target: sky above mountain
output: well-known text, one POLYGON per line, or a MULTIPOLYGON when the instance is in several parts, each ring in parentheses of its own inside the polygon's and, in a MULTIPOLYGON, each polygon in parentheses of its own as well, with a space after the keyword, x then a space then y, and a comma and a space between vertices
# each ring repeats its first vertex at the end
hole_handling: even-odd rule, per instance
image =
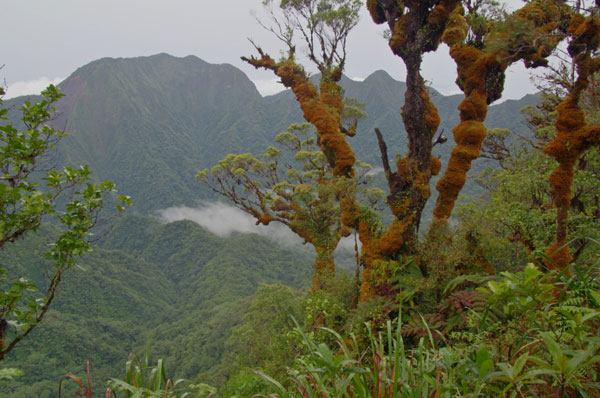
MULTIPOLYGON (((177 56, 195 55, 210 63, 230 63, 241 69, 252 79, 263 94, 272 94, 282 88, 270 72, 256 70, 241 61, 240 56, 253 54, 253 48, 247 39, 251 38, 273 56, 279 56, 283 45, 256 23, 256 18, 264 17, 260 0, 130 0, 107 0, 99 1, 63 0, 56 2, 44 0, 8 0, 2 7, 3 30, 6 38, 0 57, 0 79, 4 79, 8 90, 7 98, 37 92, 49 83, 57 83, 81 66, 101 57, 127 57, 144 56, 164 52, 177 56)), ((365 9, 361 21, 349 38, 349 52, 346 74, 355 79, 361 79, 381 68, 398 80, 404 81, 405 69, 400 59, 392 55, 383 36, 383 27, 374 25, 365 9)), ((424 63, 423 74, 433 87, 444 94, 458 92, 454 82, 456 73, 454 64, 448 55, 446 46, 442 46, 437 53, 428 55, 424 63)), ((529 80, 530 73, 519 64, 508 71, 504 98, 518 98, 535 90, 529 80)), ((510 10, 518 7, 522 0, 505 0, 510 10)))

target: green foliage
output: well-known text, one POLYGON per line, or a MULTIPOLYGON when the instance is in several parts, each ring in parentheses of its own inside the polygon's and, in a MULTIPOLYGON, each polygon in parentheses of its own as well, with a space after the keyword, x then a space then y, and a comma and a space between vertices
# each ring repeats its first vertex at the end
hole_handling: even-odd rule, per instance
MULTIPOLYGON (((96 394, 110 377, 122 377, 118 370, 130 351, 143 352, 145 342, 152 340, 152 357, 163 358, 170 377, 190 379, 193 384, 203 381, 220 386, 217 368, 227 348, 226 343, 233 327, 242 321, 248 299, 261 283, 284 283, 298 288, 305 287, 310 275, 310 260, 306 253, 274 247, 268 239, 255 235, 239 235, 221 239, 189 221, 164 224, 152 218, 129 214, 116 220, 113 228, 100 238, 100 246, 80 258, 61 283, 60 291, 44 322, 33 332, 29 344, 11 353, 5 360, 5 366, 20 369, 25 373, 22 377, 0 385, 0 395, 18 398, 36 397, 45 398, 56 397, 56 382, 65 373, 84 374, 86 359, 93 363, 92 382, 96 394)), ((50 227, 42 227, 39 232, 6 248, 2 254, 2 262, 8 269, 30 274, 32 281, 41 283, 52 264, 43 257, 46 242, 54 240, 56 231, 50 227)))
POLYGON ((340 67, 340 72, 343 67, 346 55, 346 39, 350 31, 358 22, 360 9, 364 3, 360 0, 281 0, 278 7, 284 15, 278 16, 274 11, 273 0, 262 0, 263 5, 267 6, 270 10, 271 18, 277 27, 268 29, 292 49, 294 41, 294 35, 298 34, 308 47, 308 55, 311 61, 318 65, 321 72, 332 72, 333 68, 340 67))
POLYGON ((266 224, 274 220, 289 226, 293 230, 303 231, 299 235, 308 240, 324 233, 322 244, 327 245, 327 241, 339 239, 340 221, 340 208, 335 196, 336 192, 353 189, 362 179, 368 180, 367 174, 371 167, 365 164, 360 167, 359 178, 352 180, 333 178, 329 165, 316 142, 309 124, 291 124, 287 131, 281 133, 274 139, 279 148, 268 147, 266 152, 258 157, 249 153, 237 154, 229 154, 210 170, 206 169, 197 173, 197 178, 206 183, 214 190, 229 199, 237 206, 256 217, 259 222, 266 224))
POLYGON ((469 30, 466 42, 478 48, 482 48, 484 45, 485 39, 493 25, 500 17, 505 16, 504 6, 501 7, 500 2, 495 0, 469 0, 464 1, 465 15, 469 30))
MULTIPOLYGON (((276 377, 281 377, 285 375, 286 366, 290 366, 299 349, 292 333, 294 326, 292 318, 301 320, 303 317, 300 292, 284 285, 261 285, 252 297, 252 302, 245 312, 241 323, 233 328, 228 343, 229 354, 225 356, 222 365, 227 371, 232 373, 245 368, 254 369, 259 368, 276 377)), ((233 384, 240 383, 239 377, 233 384)))
POLYGON ((1 369, 0 370, 0 378, 2 381, 11 380, 15 379, 22 376, 23 375, 23 371, 19 369, 13 368, 3 368, 1 369))
MULTIPOLYGON (((150 346, 148 343, 143 360, 135 354, 131 353, 125 367, 126 369, 124 380, 112 378, 108 383, 109 387, 104 392, 104 396, 117 398, 121 396, 127 398, 209 398, 214 396, 216 388, 203 383, 196 384, 186 383, 183 379, 175 380, 168 378, 163 359, 158 359, 156 365, 149 364, 149 350, 150 346)), ((86 364, 87 386, 74 374, 65 374, 59 382, 58 397, 62 398, 63 382, 67 380, 72 380, 80 387, 75 393, 75 397, 88 398, 93 398, 93 390, 91 382, 92 377, 90 363, 86 364)))
MULTIPOLYGON (((334 281, 331 291, 308 296, 302 303, 284 287, 263 287, 252 301, 248 298, 261 283, 285 282, 301 287, 308 273, 303 255, 287 250, 276 250, 256 236, 235 236, 223 241, 186 222, 162 225, 139 216, 122 220, 94 252, 81 258, 61 287, 64 293, 36 333, 35 343, 8 358, 8 365, 21 367, 26 373, 4 391, 11 396, 53 396, 55 382, 49 390, 37 375, 46 375, 98 355, 100 381, 114 374, 114 364, 152 336, 163 366, 147 365, 165 376, 164 365, 178 376, 221 381, 228 378, 224 394, 244 396, 278 391, 279 385, 247 369, 253 366, 281 381, 285 367, 297 359, 291 384, 301 396, 308 391, 341 395, 348 386, 361 396, 397 396, 400 379, 404 396, 423 396, 434 392, 441 396, 475 396, 518 395, 520 391, 543 396, 560 384, 566 392, 593 390, 596 380, 590 370, 598 350, 589 332, 597 325, 598 291, 596 267, 573 267, 574 277, 558 276, 566 284, 556 307, 550 292, 551 281, 530 269, 498 276, 470 275, 452 280, 459 272, 480 272, 482 256, 498 270, 515 270, 514 264, 525 262, 522 246, 505 241, 506 228, 516 228, 534 238, 533 248, 542 246, 551 230, 551 212, 518 202, 551 200, 542 190, 545 167, 509 159, 504 165, 513 169, 506 175, 485 176, 491 191, 503 191, 493 209, 465 208, 468 215, 448 248, 443 239, 421 248, 417 258, 396 259, 382 266, 393 276, 398 302, 405 304, 404 323, 394 331, 388 321, 399 313, 397 304, 376 299, 350 310, 357 286, 354 280, 334 281), (214 368, 221 360, 232 328, 229 351, 218 374, 213 379, 214 368), (295 312, 302 331, 293 331, 285 312, 295 312), (472 233, 484 254, 475 252, 465 231, 472 233), (439 319, 428 316, 441 307, 439 319), (537 388, 541 379, 547 390, 537 388), (485 286, 473 292, 472 285, 485 286)), ((188 87, 186 79, 159 79, 178 68, 170 57, 161 56, 160 68, 105 61, 104 77, 86 75, 90 68, 103 69, 98 63, 81 73, 91 88, 101 82, 115 102, 96 101, 103 112, 95 113, 79 102, 67 113, 72 127, 84 136, 66 158, 77 158, 91 147, 104 172, 115 172, 145 199, 141 211, 194 199, 184 183, 187 171, 204 166, 177 161, 199 158, 208 163, 224 156, 223 150, 254 150, 270 140, 262 131, 297 118, 285 93, 269 101, 275 110, 263 113, 264 103, 235 91, 249 111, 241 112, 222 95, 224 81, 231 87, 243 85, 244 81, 212 72, 217 89, 210 92, 212 110, 194 120, 189 109, 202 108, 190 94, 184 100, 169 93, 168 86, 188 87), (220 134, 197 137, 197 124, 205 124, 220 134), (140 72, 148 86, 127 78, 140 72), (106 113, 113 115, 116 126, 103 125, 106 113), (88 120, 95 120, 89 134, 82 130, 88 120), (189 111, 177 113, 170 106, 175 103, 189 111), (122 81, 126 90, 115 90, 114 80, 122 81), (140 113, 144 122, 131 116, 140 113)), ((327 186, 322 157, 310 132, 298 133, 302 128, 294 126, 261 155, 230 155, 223 166, 236 181, 249 181, 262 189, 267 186, 273 164, 286 164, 277 183, 263 191, 274 209, 282 204, 284 194, 314 218, 296 222, 296 227, 317 232, 340 212, 333 194, 340 186, 327 186), (261 173, 268 177, 265 182, 255 176, 261 173)), ((350 91, 369 98, 370 124, 395 129, 399 124, 396 106, 404 88, 378 74, 363 84, 347 82, 350 91)), ((581 195, 585 209, 572 218, 578 236, 594 237, 597 232, 593 202, 598 190, 595 161, 590 155, 581 195)), ((6 273, 36 269, 36 256, 44 253, 44 245, 23 241, 12 244, 20 249, 2 252, 6 273)), ((32 286, 44 283, 43 271, 54 266, 47 260, 29 282, 6 279, 7 297, 35 298, 32 286)), ((90 176, 74 167, 47 181, 51 186, 90 176)), ((442 117, 451 126, 455 102, 438 95, 442 117)), ((368 134, 361 134, 357 152, 376 160, 368 134)), ((580 257, 582 264, 593 264, 595 250, 587 243, 580 257)), ((360 103, 346 103, 348 122, 361 115, 360 103)), ((322 8, 320 17, 327 24, 342 16, 322 8)), ((194 388, 199 396, 215 394, 213 389, 199 382, 194 388)), ((73 217, 56 220, 77 227, 77 207, 71 207, 73 217)), ((374 188, 369 196, 375 204, 383 192, 374 188)), ((186 69, 180 76, 196 78, 200 73, 186 69)), ((498 106, 515 119, 508 103, 498 106)), ((498 132, 499 142, 511 141, 509 135, 498 132)), ((238 195, 248 194, 236 185, 238 195)), ((208 170, 198 177, 209 178, 208 170)))
MULTIPOLYGON (((268 147, 266 152, 258 157, 249 153, 237 154, 229 154, 210 170, 205 169, 195 176, 216 192, 230 200, 237 207, 254 217, 258 224, 268 225, 272 222, 277 222, 285 225, 306 242, 310 243, 316 250, 315 271, 312 287, 320 289, 327 285, 327 280, 335 273, 334 252, 341 238, 350 234, 350 229, 342 224, 341 198, 362 193, 361 185, 367 183, 370 179, 368 172, 371 167, 363 163, 359 163, 357 176, 352 178, 334 176, 331 166, 318 145, 310 124, 291 124, 287 131, 280 133, 275 139, 278 148, 268 147)), ((380 197, 372 190, 363 195, 374 204, 380 197)))
POLYGON ((352 301, 352 289, 355 282, 350 277, 342 276, 335 279, 331 289, 308 294, 280 285, 262 285, 254 295, 241 323, 233 329, 228 342, 228 352, 221 362, 219 379, 227 382, 218 381, 223 387, 220 392, 221 396, 236 396, 245 397, 266 391, 275 392, 255 371, 266 374, 277 379, 285 378, 288 368, 292 366, 295 360, 309 351, 305 337, 331 343, 335 342, 335 337, 324 330, 324 326, 340 330, 344 328, 349 315, 348 309, 352 301))
MULTIPOLYGON (((259 372, 279 397, 307 397, 320 396, 343 397, 370 396, 393 397, 417 397, 432 396, 447 397, 506 396, 510 397, 533 396, 596 396, 600 390, 600 384, 596 368, 600 360, 600 346, 596 335, 600 314, 595 295, 583 297, 578 290, 593 291, 581 286, 600 288, 597 272, 600 262, 596 261, 593 266, 594 272, 573 264, 573 276, 554 273, 544 273, 530 263, 520 272, 503 272, 497 279, 485 281, 478 289, 485 294, 487 305, 482 308, 472 308, 467 324, 438 343, 434 340, 435 331, 421 318, 426 334, 411 344, 403 340, 403 330, 406 326, 399 317, 395 330, 389 319, 381 332, 369 333, 367 346, 361 345, 352 333, 347 338, 330 329, 325 329, 335 340, 335 344, 326 344, 300 331, 308 348, 308 354, 298 358, 289 371, 290 381, 283 384, 259 372), (491 309, 499 308, 504 314, 504 319, 495 321, 489 316, 491 309), (572 297, 582 298, 575 305, 572 297)), ((451 285, 457 286, 466 281, 462 278, 451 285)))
POLYGON ((322 328, 325 327, 340 331, 344 327, 349 315, 348 313, 349 303, 345 303, 342 298, 331 292, 325 291, 320 291, 310 295, 304 300, 305 324, 305 328, 308 335, 315 338, 320 341, 327 341, 327 338, 332 336, 322 332, 322 328))
MULTIPOLYGON (((43 293, 38 293, 38 287, 27 279, 28 275, 11 273, 4 265, 0 270, 0 361, 16 347, 19 342, 35 329, 45 316, 53 300, 63 272, 75 264, 75 259, 90 250, 91 229, 99 222, 105 198, 116 191, 113 183, 108 181, 95 184, 91 181, 89 168, 85 165, 78 168, 64 167, 62 171, 51 169, 44 170, 44 158, 49 156, 51 148, 66 135, 47 125, 54 113, 54 105, 63 95, 51 84, 42 94, 44 99, 35 105, 27 101, 21 108, 24 130, 18 130, 11 122, 0 125, 0 250, 4 249, 7 243, 12 243, 29 233, 38 231, 43 220, 51 217, 59 228, 59 234, 44 255, 54 264, 43 293), (40 180, 44 185, 39 187, 40 180)), ((118 200, 117 210, 122 211, 125 205, 131 204, 129 197, 121 196, 118 200)), ((0 108, 0 120, 7 120, 7 109, 0 108)), ((0 97, 5 93, 0 88, 0 97)))
MULTIPOLYGON (((182 388, 176 388, 184 381, 180 379, 176 380, 167 377, 165 366, 163 359, 158 359, 155 365, 151 365, 149 359, 149 354, 150 344, 148 344, 143 358, 139 358, 136 354, 130 354, 129 358, 125 365, 125 376, 123 380, 115 379, 111 379, 109 389, 116 392, 124 392, 124 398, 162 398, 189 397, 189 393, 180 394, 176 392, 182 388)), ((211 393, 215 391, 211 388, 208 388, 207 392, 211 393)))

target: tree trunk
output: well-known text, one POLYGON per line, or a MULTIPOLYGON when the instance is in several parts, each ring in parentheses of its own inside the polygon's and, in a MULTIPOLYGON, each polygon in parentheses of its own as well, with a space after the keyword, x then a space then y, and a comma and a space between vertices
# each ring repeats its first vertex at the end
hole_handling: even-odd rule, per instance
POLYGON ((335 247, 332 247, 315 245, 316 256, 314 264, 314 272, 312 280, 312 291, 315 292, 321 290, 326 290, 328 286, 332 283, 332 281, 335 276, 335 268, 334 255, 335 247))
POLYGON ((5 318, 0 318, 0 361, 4 359, 6 354, 5 350, 6 346, 6 341, 8 324, 5 318))

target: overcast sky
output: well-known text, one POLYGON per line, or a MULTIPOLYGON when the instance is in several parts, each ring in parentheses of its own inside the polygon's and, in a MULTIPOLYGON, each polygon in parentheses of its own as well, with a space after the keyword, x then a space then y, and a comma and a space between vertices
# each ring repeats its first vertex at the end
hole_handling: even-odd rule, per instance
MULTIPOLYGON (((253 54, 253 49, 247 39, 251 38, 273 56, 278 57, 282 45, 257 24, 253 15, 260 15, 262 0, 17 0, 2 0, 2 29, 4 34, 0 55, 0 65, 6 65, 0 71, 0 79, 4 78, 8 86, 8 97, 37 92, 49 82, 57 83, 72 73, 77 68, 101 57, 127 57, 144 56, 164 52, 177 56, 195 55, 210 63, 230 63, 243 70, 263 93, 273 93, 279 86, 270 72, 256 70, 241 61, 240 56, 253 54)), ((364 9, 361 21, 349 38, 349 54, 345 73, 351 78, 361 79, 381 68, 398 80, 404 80, 404 68, 400 59, 392 55, 386 42, 382 37, 383 28, 373 23, 364 9)), ((442 46, 437 53, 428 55, 424 63, 423 74, 433 87, 445 94, 456 93, 454 64, 447 54, 447 48, 442 46)), ((508 70, 505 98, 518 98, 534 90, 529 80, 529 73, 520 65, 508 70)), ((509 7, 519 6, 521 0, 507 0, 509 7)))

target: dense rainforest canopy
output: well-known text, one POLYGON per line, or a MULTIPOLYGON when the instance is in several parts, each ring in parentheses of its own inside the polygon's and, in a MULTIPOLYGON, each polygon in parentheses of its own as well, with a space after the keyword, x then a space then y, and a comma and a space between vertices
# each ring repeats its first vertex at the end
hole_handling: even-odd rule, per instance
MULTIPOLYGON (((281 223, 315 249, 310 293, 281 285, 263 285, 244 303, 245 315, 237 318, 218 366, 205 375, 193 367, 185 368, 195 380, 178 385, 167 378, 164 363, 131 357, 124 380, 113 379, 109 389, 127 394, 178 396, 337 396, 344 397, 515 396, 595 397, 599 390, 600 342, 597 337, 600 312, 599 248, 600 182, 598 87, 600 32, 599 6, 589 1, 530 0, 511 13, 495 0, 326 0, 262 0, 270 19, 258 21, 283 43, 283 55, 277 60, 253 42, 255 55, 241 58, 252 66, 272 72, 293 94, 304 119, 292 124, 259 154, 229 154, 211 168, 198 172, 197 178, 262 224, 281 223), (374 23, 384 25, 390 50, 406 68, 406 87, 403 104, 397 103, 403 126, 395 131, 360 131, 366 105, 346 95, 341 85, 348 47, 361 7, 366 7, 374 23), (541 102, 507 118, 525 117, 529 132, 486 128, 489 105, 502 97, 506 70, 516 62, 544 71, 538 81, 541 102), (442 119, 420 70, 427 54, 447 47, 457 69, 456 85, 463 94, 451 142, 438 130, 442 119), (359 134, 374 134, 383 179, 378 179, 371 166, 358 160, 351 140, 359 134), (482 194, 471 202, 458 200, 474 160, 491 159, 494 165, 475 178, 482 194), (354 237, 355 275, 338 266, 335 252, 343 238, 354 237), (407 148, 389 159, 389 136, 405 130, 407 148), (433 154, 434 146, 453 144, 447 162, 433 154), (437 194, 429 226, 423 222, 428 203, 437 194), (319 74, 311 77, 303 59, 317 67, 319 74)), ((6 124, 1 178, 3 219, 0 248, 40 228, 43 216, 56 213, 69 236, 61 252, 49 252, 55 263, 46 298, 30 300, 25 313, 18 306, 34 285, 3 273, 0 320, 0 360, 44 318, 63 271, 73 265, 72 257, 89 249, 88 229, 96 223, 102 197, 114 188, 109 182, 73 192, 85 200, 55 204, 65 182, 69 188, 87 183, 89 171, 67 169, 47 176, 49 194, 27 181, 36 160, 61 133, 46 126, 52 105, 61 95, 51 86, 43 103, 23 107, 26 134, 6 124), (28 139, 38 152, 21 154, 28 139)), ((173 337, 160 332, 159 347, 173 337)), ((80 385, 80 393, 91 396, 91 386, 80 385)), ((174 350, 186 356, 180 345, 174 350)), ((286 282, 284 278, 263 281, 286 282)))

